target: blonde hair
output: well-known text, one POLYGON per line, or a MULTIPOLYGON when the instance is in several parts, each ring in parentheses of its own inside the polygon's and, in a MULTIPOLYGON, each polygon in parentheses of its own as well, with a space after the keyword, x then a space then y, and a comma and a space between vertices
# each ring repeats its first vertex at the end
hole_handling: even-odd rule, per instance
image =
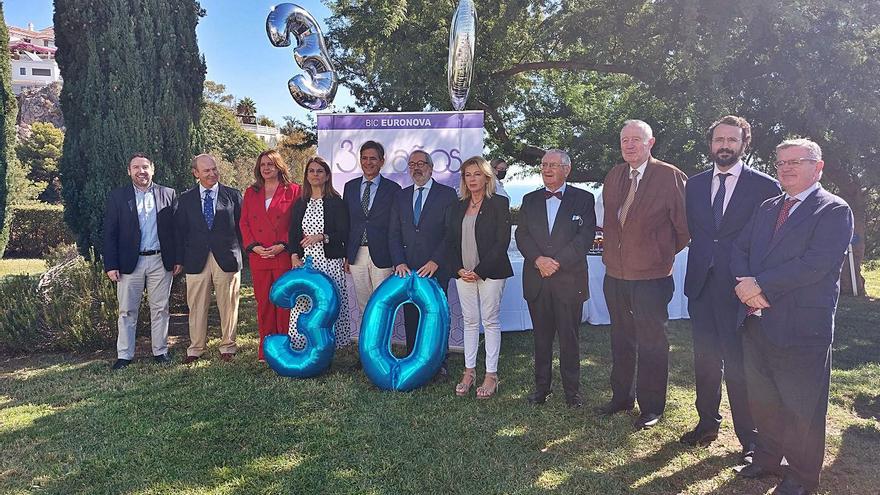
POLYGON ((480 156, 473 156, 463 162, 460 171, 461 178, 460 182, 459 193, 462 200, 471 199, 471 193, 467 187, 465 180, 466 169, 471 166, 476 166, 479 170, 486 178, 485 195, 488 198, 495 194, 496 187, 495 182, 495 176, 489 162, 480 156))

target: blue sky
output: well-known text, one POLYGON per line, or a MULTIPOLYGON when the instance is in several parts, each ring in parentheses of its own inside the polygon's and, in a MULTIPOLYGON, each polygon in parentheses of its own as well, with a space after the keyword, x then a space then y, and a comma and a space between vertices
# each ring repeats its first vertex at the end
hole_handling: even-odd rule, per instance
MULTIPOLYGON (((200 51, 205 55, 208 70, 207 78, 225 85, 228 92, 239 98, 250 96, 256 103, 258 113, 270 117, 280 125, 285 115, 292 115, 302 120, 309 112, 298 105, 291 98, 287 89, 287 80, 294 75, 301 72, 294 62, 292 56, 293 47, 277 48, 270 44, 265 32, 265 19, 271 7, 279 2, 232 0, 201 0, 201 4, 208 14, 200 20, 197 32, 200 51)), ((53 5, 52 0, 5 0, 4 11, 7 24, 24 27, 31 21, 38 30, 52 25, 53 5)), ((317 0, 301 0, 294 2, 308 9, 322 24, 330 15, 330 11, 317 0)), ((340 86, 335 102, 338 109, 354 103, 346 88, 340 86)))
MULTIPOLYGON (((207 66, 207 78, 225 85, 228 92, 239 98, 249 96, 255 101, 258 113, 269 117, 279 124, 283 124, 283 116, 290 115, 304 121, 309 112, 293 102, 287 89, 287 80, 300 71, 293 61, 291 48, 276 48, 270 44, 265 32, 265 19, 271 7, 279 2, 236 0, 200 0, 207 14, 200 21, 197 32, 200 51, 205 55, 207 66)), ((38 30, 52 25, 53 5, 51 0, 5 0, 4 9, 7 24, 24 27, 31 21, 38 30)), ((510 176, 505 182, 513 204, 519 204, 523 195, 541 185, 540 177, 533 174, 523 174, 521 168, 514 165, 510 169, 510 176)), ((302 0, 295 2, 307 9, 322 23, 330 16, 330 11, 318 0, 302 0)), ((354 103, 349 91, 340 86, 335 102, 337 108, 342 109, 354 103)))

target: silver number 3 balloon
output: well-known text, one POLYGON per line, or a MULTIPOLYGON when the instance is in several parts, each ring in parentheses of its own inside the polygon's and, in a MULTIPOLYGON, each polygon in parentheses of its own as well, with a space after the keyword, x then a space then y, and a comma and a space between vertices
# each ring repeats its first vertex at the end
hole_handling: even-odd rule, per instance
POLYGON ((288 88, 293 99, 301 106, 313 110, 323 110, 331 104, 337 91, 338 78, 329 56, 318 22, 307 10, 298 5, 290 3, 276 5, 269 14, 266 21, 266 30, 271 43, 277 47, 290 47, 290 35, 294 34, 298 43, 294 51, 294 60, 308 75, 297 74, 288 81, 288 88))

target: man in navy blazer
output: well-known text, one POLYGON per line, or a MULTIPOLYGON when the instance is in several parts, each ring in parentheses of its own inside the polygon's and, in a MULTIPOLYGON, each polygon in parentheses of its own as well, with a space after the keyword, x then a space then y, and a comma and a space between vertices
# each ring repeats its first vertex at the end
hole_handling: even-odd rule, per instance
POLYGON ((738 319, 742 326, 745 375, 750 406, 757 430, 756 449, 752 463, 739 470, 740 476, 752 478, 781 473, 784 477, 773 493, 780 495, 812 493, 817 487, 824 454, 825 426, 829 390, 834 318, 839 292, 839 281, 843 260, 853 232, 853 215, 846 202, 823 189, 819 183, 824 164, 820 147, 809 139, 787 140, 777 146, 775 165, 784 193, 761 204, 735 242, 731 257, 731 271, 738 281, 735 291, 742 303, 738 319), (779 465, 784 456, 789 465, 783 471, 779 465))
POLYGON ((741 159, 751 140, 751 125, 741 117, 728 115, 711 124, 707 136, 714 167, 690 178, 686 185, 686 206, 688 226, 691 238, 684 289, 692 325, 696 395, 695 405, 700 418, 697 427, 681 436, 681 442, 690 445, 707 445, 717 438, 722 417, 719 412, 722 377, 726 383, 734 429, 742 447, 742 456, 748 463, 754 451, 754 424, 749 409, 743 369, 741 336, 737 330, 737 312, 742 304, 732 290, 737 283, 730 271, 730 253, 733 242, 750 218, 756 207, 769 198, 779 195, 781 191, 775 179, 744 165, 741 159))
POLYGON ((193 175, 199 180, 197 185, 181 194, 175 217, 177 248, 177 263, 186 272, 187 302, 189 309, 189 330, 191 343, 188 349, 185 364, 195 361, 205 352, 207 344, 207 318, 212 287, 216 294, 221 330, 220 357, 225 361, 231 361, 237 351, 236 336, 240 282, 240 273, 242 266, 242 243, 239 225, 241 216, 242 196, 238 190, 219 183, 220 176, 215 160, 209 155, 203 154, 195 157, 192 164, 193 175))
MULTIPOLYGON (((411 153, 408 162, 408 169, 414 184, 397 192, 392 205, 389 234, 389 248, 396 276, 408 276, 415 269, 420 277, 434 277, 446 293, 451 275, 446 249, 446 213, 458 200, 455 189, 432 180, 433 162, 429 153, 419 150, 411 153)), ((413 351, 419 319, 419 311, 413 304, 405 304, 404 317, 408 352, 413 351)), ((448 374, 445 360, 437 376, 443 380, 448 374)))
POLYGON ((373 291, 389 276, 394 272, 388 244, 388 237, 391 208, 394 196, 401 188, 397 183, 382 176, 380 172, 384 164, 384 148, 379 142, 367 141, 360 147, 360 164, 364 176, 349 181, 345 184, 343 197, 349 213, 350 227, 346 244, 346 265, 353 278, 359 307, 362 314, 373 291))
POLYGON ((103 261, 108 278, 116 283, 119 308, 117 348, 117 359, 111 368, 115 370, 126 367, 134 359, 136 326, 143 292, 146 287, 151 313, 151 342, 154 361, 164 364, 170 362, 167 347, 169 316, 169 299, 172 279, 175 272, 175 245, 173 215, 176 204, 175 190, 153 183, 154 165, 144 153, 134 153, 129 162, 127 171, 133 183, 112 190, 107 198, 104 218, 103 261))

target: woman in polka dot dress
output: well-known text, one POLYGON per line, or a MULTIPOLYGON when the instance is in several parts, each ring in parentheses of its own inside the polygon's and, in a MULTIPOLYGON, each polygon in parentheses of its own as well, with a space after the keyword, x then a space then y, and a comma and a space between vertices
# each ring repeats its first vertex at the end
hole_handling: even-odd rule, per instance
MULTIPOLYGON (((334 327, 337 349, 350 345, 352 341, 351 323, 349 315, 344 269, 345 243, 349 228, 348 211, 340 195, 332 186, 331 169, 322 157, 313 157, 307 161, 300 198, 293 206, 288 248, 291 253, 292 268, 302 266, 305 256, 311 256, 315 268, 332 278, 340 291, 340 306, 339 316, 334 327)), ((304 348, 307 339, 296 330, 298 316, 309 309, 311 305, 307 298, 300 297, 291 311, 289 332, 293 348, 298 349, 304 348)))

